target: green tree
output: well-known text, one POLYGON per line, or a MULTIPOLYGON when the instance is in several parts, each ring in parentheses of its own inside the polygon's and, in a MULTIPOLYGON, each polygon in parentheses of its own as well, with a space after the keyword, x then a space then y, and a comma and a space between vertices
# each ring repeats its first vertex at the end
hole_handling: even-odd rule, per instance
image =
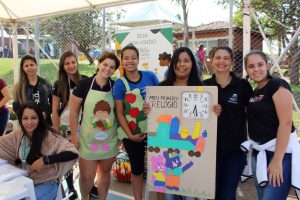
POLYGON ((89 61, 93 65, 94 61, 89 52, 91 45, 96 45, 101 46, 102 38, 107 35, 108 31, 113 34, 117 26, 111 25, 114 21, 118 20, 121 16, 122 11, 106 11, 106 18, 107 24, 110 24, 110 25, 106 30, 105 36, 103 36, 102 29, 102 10, 94 10, 92 11, 86 11, 55 17, 45 20, 41 24, 41 30, 44 32, 42 33, 51 35, 61 49, 65 49, 66 45, 71 44, 75 45, 79 51, 81 51, 89 61))
POLYGON ((184 35, 183 33, 184 46, 187 47, 188 47, 189 36, 189 32, 188 19, 189 9, 193 1, 194 0, 171 0, 177 4, 177 6, 181 6, 182 7, 183 15, 183 20, 184 22, 183 27, 183 31, 184 35))
MULTIPOLYGON (((263 29, 267 36, 270 41, 276 41, 279 54, 280 54, 282 49, 285 48, 290 41, 291 36, 295 34, 300 24, 300 20, 299 16, 300 10, 300 5, 298 0, 251 0, 251 6, 256 12, 263 29)), ((243 4, 237 0, 233 0, 234 3, 238 10, 235 14, 234 18, 234 22, 238 25, 242 25, 243 19, 243 11, 242 13, 243 4)), ((291 84, 299 84, 299 65, 291 64, 291 84)), ((292 57, 296 54, 296 52, 299 47, 297 43, 295 43, 290 50, 289 53, 292 57)), ((252 18, 251 25, 252 30, 258 30, 258 27, 252 18)), ((219 0, 218 3, 224 5, 228 4, 229 0, 219 0)))

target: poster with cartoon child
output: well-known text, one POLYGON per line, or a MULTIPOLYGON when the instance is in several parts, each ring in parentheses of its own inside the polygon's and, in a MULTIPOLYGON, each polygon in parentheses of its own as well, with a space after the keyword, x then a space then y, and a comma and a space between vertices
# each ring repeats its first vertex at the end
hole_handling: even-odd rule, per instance
POLYGON ((148 136, 147 157, 148 161, 147 186, 149 191, 153 191, 207 199, 214 199, 215 195, 215 180, 216 148, 217 124, 217 117, 212 111, 212 106, 217 104, 218 100, 218 94, 217 87, 213 86, 197 86, 175 87, 170 86, 160 87, 154 86, 147 88, 147 101, 150 105, 151 109, 147 119, 148 136))

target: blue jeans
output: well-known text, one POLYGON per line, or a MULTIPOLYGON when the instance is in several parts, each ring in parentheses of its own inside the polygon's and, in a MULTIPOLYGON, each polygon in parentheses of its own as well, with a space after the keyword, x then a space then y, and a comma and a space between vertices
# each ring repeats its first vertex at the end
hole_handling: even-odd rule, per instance
MULTIPOLYGON (((252 169, 255 180, 255 186, 257 191, 258 199, 259 200, 285 200, 288 196, 289 192, 291 188, 291 154, 286 153, 284 156, 282 163, 283 173, 283 183, 281 183, 280 187, 276 186, 277 187, 274 187, 268 183, 266 186, 259 186, 257 181, 256 174, 256 169, 257 157, 258 151, 254 150, 253 152, 252 161, 252 169)), ((267 162, 267 166, 269 165, 274 155, 274 152, 266 151, 267 162)))
POLYGON ((165 196, 165 200, 182 200, 180 199, 185 200, 195 200, 198 198, 193 197, 183 196, 179 195, 171 194, 166 193, 165 196))
POLYGON ((224 152, 218 152, 217 154, 216 177, 216 195, 215 199, 218 200, 236 200, 236 192, 240 179, 241 175, 246 163, 246 154, 242 152, 234 152, 230 153, 224 152))
POLYGON ((8 109, 3 109, 5 110, 0 111, 0 136, 3 135, 4 132, 6 128, 10 115, 10 113, 8 109))
POLYGON ((38 184, 34 186, 36 198, 38 200, 54 200, 56 198, 59 184, 58 183, 50 182, 43 182, 45 183, 38 184))

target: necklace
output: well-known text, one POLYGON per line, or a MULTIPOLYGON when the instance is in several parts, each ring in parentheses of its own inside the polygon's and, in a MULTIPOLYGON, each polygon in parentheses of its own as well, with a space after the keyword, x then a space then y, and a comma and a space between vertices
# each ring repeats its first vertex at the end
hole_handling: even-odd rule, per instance
POLYGON ((216 79, 216 82, 223 88, 224 88, 231 82, 232 78, 231 75, 228 80, 225 81, 227 82, 222 83, 222 82, 216 79))

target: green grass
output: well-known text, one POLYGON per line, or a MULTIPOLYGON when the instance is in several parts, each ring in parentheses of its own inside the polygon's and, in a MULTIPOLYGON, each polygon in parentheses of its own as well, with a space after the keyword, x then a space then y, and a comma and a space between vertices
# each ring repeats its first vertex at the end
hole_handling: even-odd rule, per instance
MULTIPOLYGON (((14 77, 13 70, 13 59, 9 58, 0 58, 0 78, 4 80, 7 84, 11 92, 14 84, 13 77, 14 77)), ((52 84, 57 80, 57 74, 58 70, 50 60, 46 59, 41 59, 40 62, 40 76, 45 78, 49 80, 52 84)), ((86 61, 85 63, 84 61, 79 63, 79 69, 80 73, 89 76, 93 75, 95 73, 96 65, 89 65, 86 61)), ((54 59, 53 61, 58 65, 59 61, 58 59, 54 59)))

